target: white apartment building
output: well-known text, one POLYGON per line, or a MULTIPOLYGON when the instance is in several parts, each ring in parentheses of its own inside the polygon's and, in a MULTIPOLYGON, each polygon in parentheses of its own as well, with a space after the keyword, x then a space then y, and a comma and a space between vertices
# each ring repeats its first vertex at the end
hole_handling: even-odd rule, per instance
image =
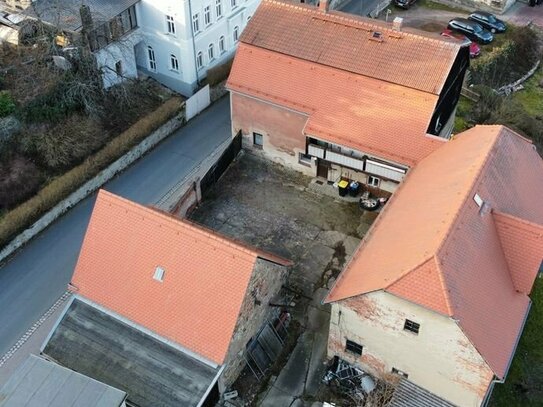
POLYGON ((208 69, 224 62, 234 54, 241 33, 261 0, 75 0, 38 0, 32 2, 26 13, 31 16, 58 26, 62 30, 76 33, 84 31, 80 12, 82 5, 87 6, 90 11, 94 36, 90 43, 99 67, 103 71, 104 86, 108 87, 120 82, 125 78, 135 78, 140 72, 148 75, 172 89, 186 96, 192 95, 206 75, 208 69))

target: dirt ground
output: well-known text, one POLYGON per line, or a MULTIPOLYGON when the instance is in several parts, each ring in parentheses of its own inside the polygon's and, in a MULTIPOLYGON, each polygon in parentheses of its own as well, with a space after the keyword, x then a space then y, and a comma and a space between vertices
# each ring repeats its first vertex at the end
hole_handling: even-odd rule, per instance
POLYGON ((357 204, 320 194, 309 188, 310 178, 242 151, 223 176, 208 193, 204 195, 202 203, 189 215, 190 219, 226 235, 292 260, 295 265, 291 268, 287 291, 292 301, 289 311, 293 319, 283 351, 264 379, 257 381, 247 369, 233 386, 240 395, 228 405, 256 405, 269 407, 284 406, 312 406, 319 401, 330 400, 329 393, 321 381, 325 368, 330 306, 322 303, 324 296, 369 227, 375 216, 364 214, 357 204))
POLYGON ((326 196, 319 195, 308 188, 311 178, 243 152, 203 199, 202 204, 189 215, 191 219, 226 235, 292 260, 294 264, 290 282, 293 288, 300 290, 308 297, 312 297, 314 290, 327 285, 328 280, 338 274, 348 257, 358 245, 362 236, 359 234, 370 226, 360 228, 361 222, 368 222, 356 203, 345 202, 326 196))

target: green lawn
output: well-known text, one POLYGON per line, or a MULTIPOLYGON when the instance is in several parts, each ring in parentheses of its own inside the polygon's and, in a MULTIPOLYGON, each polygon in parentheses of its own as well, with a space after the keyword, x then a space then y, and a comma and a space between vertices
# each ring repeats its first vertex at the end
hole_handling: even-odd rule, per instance
POLYGON ((543 68, 540 66, 534 75, 527 81, 523 84, 525 88, 522 90, 514 93, 512 97, 521 103, 529 114, 535 116, 543 116, 543 88, 539 85, 543 80, 543 68))
POLYGON ((543 278, 537 278, 531 297, 533 302, 524 332, 521 339, 505 384, 496 384, 490 405, 492 407, 534 407, 543 405, 543 286, 543 278))

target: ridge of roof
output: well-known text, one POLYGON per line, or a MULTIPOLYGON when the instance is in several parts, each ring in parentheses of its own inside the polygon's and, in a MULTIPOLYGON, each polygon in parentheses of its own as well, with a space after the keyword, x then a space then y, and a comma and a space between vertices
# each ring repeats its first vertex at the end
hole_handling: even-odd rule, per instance
POLYGON ((145 206, 149 209, 175 221, 193 228, 192 230, 199 231, 209 239, 216 240, 233 248, 236 248, 241 250, 245 250, 252 255, 286 267, 293 265, 292 261, 250 245, 238 239, 219 233, 204 225, 188 219, 186 218, 179 218, 172 214, 159 208, 151 206, 145 206))
POLYGON ((294 56, 316 64, 333 67, 346 71, 433 94, 439 95, 461 48, 461 44, 449 41, 437 35, 410 28, 403 28, 399 31, 392 28, 391 24, 332 10, 325 13, 315 6, 307 4, 295 4, 274 0, 263 0, 260 4, 240 38, 240 42, 286 55, 294 56), (411 55, 428 65, 421 71, 420 65, 405 64, 411 55), (383 69, 386 64, 395 66, 409 66, 408 71, 398 75, 398 69, 383 69), (384 48, 378 50, 373 47, 374 43, 385 44, 384 48), (369 49, 378 51, 373 56, 367 57, 369 49), (405 42, 401 46, 394 42, 401 40, 405 42), (379 33, 379 37, 375 40, 374 33, 379 33), (339 31, 341 35, 333 35, 339 31), (381 64, 380 70, 375 68, 381 64))

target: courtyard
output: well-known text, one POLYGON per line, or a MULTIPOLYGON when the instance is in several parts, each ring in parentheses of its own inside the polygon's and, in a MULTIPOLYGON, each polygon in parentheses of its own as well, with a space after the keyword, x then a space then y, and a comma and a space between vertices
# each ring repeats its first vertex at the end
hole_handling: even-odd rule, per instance
POLYGON ((285 345, 285 352, 271 369, 267 378, 257 382, 250 372, 243 374, 234 387, 238 391, 240 400, 232 400, 231 406, 240 405, 241 400, 249 405, 276 406, 307 406, 320 405, 318 401, 329 401, 331 397, 320 382, 326 367, 326 349, 330 311, 328 305, 323 305, 322 300, 375 218, 377 214, 362 211, 356 202, 350 202, 315 192, 310 186, 311 178, 242 151, 218 182, 204 195, 202 203, 189 215, 190 219, 225 235, 294 261, 287 288, 293 297, 290 310, 293 319, 291 334, 285 345))

